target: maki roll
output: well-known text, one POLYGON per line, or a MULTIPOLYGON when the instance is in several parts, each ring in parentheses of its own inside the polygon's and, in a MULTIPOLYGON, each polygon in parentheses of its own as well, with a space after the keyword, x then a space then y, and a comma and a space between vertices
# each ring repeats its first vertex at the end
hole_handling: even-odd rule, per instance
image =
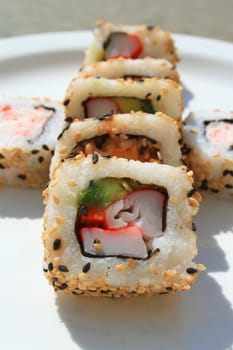
POLYGON ((111 79, 91 77, 87 78, 82 78, 76 77, 71 82, 68 88, 64 102, 66 116, 72 119, 77 118, 81 119, 97 117, 105 115, 128 113, 132 111, 142 111, 148 113, 154 113, 159 111, 175 119, 180 120, 183 109, 182 87, 175 82, 169 79, 160 79, 156 78, 135 80, 129 79, 125 80, 121 79, 111 79))
POLYGON ((209 190, 215 193, 220 192, 226 194, 233 194, 233 113, 229 112, 213 111, 205 111, 201 112, 191 112, 185 120, 183 132, 185 146, 184 151, 187 155, 186 161, 191 169, 193 169, 195 176, 195 182, 197 187, 203 190, 209 190))
POLYGON ((157 26, 135 25, 137 26, 123 25, 117 25, 103 21, 99 21, 94 32, 94 41, 87 50, 84 62, 86 64, 109 59, 121 57, 134 59, 147 57, 147 56, 155 58, 162 58, 166 59, 172 63, 176 63, 179 59, 172 37, 170 33, 161 29, 157 26))
POLYGON ((85 65, 81 68, 79 76, 83 78, 90 77, 103 77, 111 79, 115 79, 120 78, 126 79, 130 78, 135 79, 150 78, 154 77, 161 78, 167 78, 179 82, 179 75, 174 65, 168 61, 164 59, 155 59, 148 57, 141 59, 126 59, 121 57, 116 59, 110 59, 106 61, 102 61, 93 63, 94 64, 85 65))
POLYGON ((31 98, 6 98, 2 97, 0 100, 0 185, 16 185, 28 187, 43 187, 48 180, 50 162, 54 151, 56 140, 64 121, 64 107, 58 102, 47 99, 31 98))
POLYGON ((74 121, 66 126, 63 132, 59 135, 51 167, 51 173, 53 168, 58 166, 60 162, 68 158, 77 158, 91 154, 97 159, 98 156, 124 158, 138 160, 142 162, 154 162, 176 166, 182 165, 182 158, 180 142, 181 137, 177 123, 174 119, 168 117, 159 112, 154 115, 148 114, 141 112, 131 112, 131 114, 121 114, 97 118, 91 118, 80 121, 74 121))
POLYGON ((167 293, 173 291, 188 290, 198 275, 198 270, 203 269, 203 265, 198 265, 192 261, 197 254, 196 239, 196 234, 193 230, 192 218, 198 210, 199 204, 199 195, 192 196, 192 172, 187 172, 186 167, 175 167, 162 164, 137 161, 114 157, 109 158, 101 157, 93 159, 93 155, 89 154, 74 158, 69 158, 60 164, 53 176, 48 188, 44 192, 45 204, 43 240, 44 244, 44 261, 43 268, 46 275, 55 290, 80 295, 103 296, 126 296, 138 294, 167 293))

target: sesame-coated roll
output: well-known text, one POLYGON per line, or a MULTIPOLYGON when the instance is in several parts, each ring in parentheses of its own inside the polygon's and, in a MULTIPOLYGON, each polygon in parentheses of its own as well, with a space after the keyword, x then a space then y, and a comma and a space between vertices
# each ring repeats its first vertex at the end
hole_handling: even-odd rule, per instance
POLYGON ((67 117, 80 119, 89 118, 112 114, 128 113, 132 111, 142 111, 148 113, 154 113, 159 111, 175 119, 180 120, 183 108, 182 87, 175 82, 169 79, 148 78, 137 80, 129 79, 125 80, 121 79, 111 79, 90 77, 84 78, 75 77, 71 82, 67 91, 64 102, 65 108, 65 113, 67 117))
POLYGON ((174 65, 168 61, 164 59, 155 59, 148 57, 141 59, 126 59, 121 57, 116 59, 110 59, 106 61, 102 61, 93 63, 94 64, 85 65, 81 68, 79 76, 83 78, 88 77, 103 77, 111 79, 123 78, 124 79, 132 78, 133 79, 150 78, 154 77, 161 78, 168 78, 175 81, 179 82, 179 75, 174 65))
POLYGON ((203 190, 208 190, 215 193, 219 192, 222 194, 233 194, 233 113, 229 112, 213 111, 192 112, 185 120, 185 124, 183 128, 183 133, 185 146, 184 151, 187 155, 186 160, 190 168, 194 171, 195 179, 195 183, 197 187, 203 190))
POLYGON ((64 109, 62 104, 48 99, 30 98, 6 98, 2 97, 0 100, 0 185, 12 185, 30 187, 42 187, 48 182, 49 168, 52 156, 54 152, 55 144, 56 140, 64 121, 64 109))
POLYGON ((153 115, 140 112, 133 112, 130 114, 121 114, 109 116, 100 119, 94 118, 85 119, 81 121, 76 120, 66 125, 64 130, 58 138, 54 156, 52 161, 51 170, 66 158, 77 157, 81 154, 95 154, 99 156, 111 157, 113 156, 130 159, 139 160, 143 162, 154 162, 176 166, 182 165, 183 161, 181 151, 181 137, 177 123, 175 120, 159 112, 153 115))
POLYGON ((199 195, 192 196, 192 172, 187 172, 185 167, 175 167, 163 164, 143 162, 114 157, 109 158, 84 154, 76 158, 68 158, 59 165, 48 187, 44 192, 45 204, 43 242, 44 240, 44 261, 43 268, 47 277, 55 290, 79 295, 108 296, 122 296, 140 294, 165 293, 188 290, 198 275, 198 270, 204 269, 203 265, 198 265, 191 260, 197 255, 196 236, 192 226, 192 218, 197 212, 199 205, 199 195))
POLYGON ((137 58, 151 57, 156 58, 162 58, 166 59, 172 63, 176 63, 179 59, 176 48, 175 48, 173 39, 170 33, 161 29, 157 26, 135 25, 137 26, 127 25, 117 25, 103 21, 99 21, 94 31, 94 41, 87 50, 84 63, 87 64, 111 58, 116 58, 120 57, 136 59, 137 58))

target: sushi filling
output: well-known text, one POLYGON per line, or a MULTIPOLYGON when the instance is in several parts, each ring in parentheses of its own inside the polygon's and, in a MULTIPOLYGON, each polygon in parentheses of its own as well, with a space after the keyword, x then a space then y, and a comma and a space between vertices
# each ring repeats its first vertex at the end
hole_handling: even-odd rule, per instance
POLYGON ((49 119, 54 115, 55 109, 41 105, 36 106, 32 107, 16 107, 9 105, 4 106, 0 107, 0 119, 2 127, 1 129, 4 134, 8 134, 12 138, 17 138, 17 137, 26 139, 28 143, 30 143, 42 134, 47 123, 49 119))
POLYGON ((119 158, 123 158, 137 160, 144 162, 154 162, 161 163, 162 161, 159 146, 154 140, 148 138, 143 136, 139 136, 123 134, 103 134, 105 135, 95 137, 90 139, 79 142, 73 149, 67 158, 72 158, 79 154, 83 154, 86 156, 89 154, 97 154, 101 156, 106 156, 110 157, 115 156, 119 158))
POLYGON ((84 110, 84 114, 85 118, 92 118, 104 116, 109 115, 124 113, 129 113, 132 111, 137 112, 135 111, 140 111, 154 114, 156 111, 153 106, 149 99, 140 99, 133 97, 91 97, 84 101, 83 104, 84 110))
POLYGON ((225 148, 231 150, 233 149, 233 120, 229 119, 222 119, 224 120, 208 121, 204 122, 205 128, 205 135, 208 141, 215 145, 224 147, 225 148))
POLYGON ((104 59, 115 58, 123 57, 124 58, 129 58, 134 59, 139 57, 143 50, 143 45, 141 40, 139 36, 134 34, 130 34, 122 32, 114 32, 112 33, 111 33, 106 41, 103 46, 104 50, 104 59))
POLYGON ((105 178, 91 182, 89 188, 80 194, 79 199, 79 208, 75 228, 76 235, 84 256, 103 257, 112 256, 142 259, 148 258, 153 252, 151 249, 151 241, 162 235, 166 228, 166 218, 168 194, 165 188, 154 185, 143 185, 137 182, 127 178, 118 179, 114 178, 105 178))

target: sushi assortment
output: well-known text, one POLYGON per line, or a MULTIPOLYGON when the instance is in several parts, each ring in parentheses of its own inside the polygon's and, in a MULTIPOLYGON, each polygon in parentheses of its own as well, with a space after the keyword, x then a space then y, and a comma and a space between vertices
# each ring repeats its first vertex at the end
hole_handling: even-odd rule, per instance
POLYGON ((179 76, 174 66, 178 58, 171 36, 158 28, 118 26, 100 22, 95 33, 95 42, 88 48, 82 68, 69 84, 64 100, 65 112, 65 119, 62 131, 59 135, 50 169, 50 182, 44 193, 45 206, 43 238, 44 246, 44 272, 56 291, 78 295, 105 296, 126 296, 142 294, 165 293, 189 290, 204 266, 193 261, 197 254, 196 231, 193 218, 198 211, 201 197, 193 187, 193 172, 187 168, 182 152, 183 146, 181 132, 183 105, 182 87, 179 83, 179 76))
POLYGON ((96 153, 86 155, 82 153, 78 158, 68 158, 57 168, 56 173, 44 194, 46 205, 43 237, 45 249, 44 271, 55 290, 79 295, 108 296, 125 296, 137 294, 167 293, 173 291, 188 290, 197 277, 200 266, 192 261, 193 257, 197 254, 196 237, 192 224, 192 217, 197 212, 199 205, 199 196, 192 196, 192 173, 186 171, 185 167, 175 167, 155 162, 144 162, 114 157, 99 157, 96 153))
POLYGON ((28 187, 44 187, 48 181, 49 169, 52 157, 54 152, 57 136, 63 124, 64 114, 64 109, 61 103, 49 99, 35 98, 8 98, 2 97, 0 100, 0 186, 7 185, 14 185, 28 187))
POLYGON ((179 57, 176 48, 175 48, 173 39, 170 33, 163 30, 156 26, 152 26, 140 25, 136 26, 124 25, 116 25, 102 21, 98 21, 96 26, 93 43, 91 44, 86 52, 84 63, 87 64, 108 59, 121 57, 134 59, 147 57, 158 58, 163 58, 174 64, 179 61, 179 57))
POLYGON ((215 193, 219 192, 224 195, 233 194, 233 113, 229 112, 224 112, 215 110, 217 111, 202 111, 189 114, 184 123, 183 133, 185 148, 185 152, 187 155, 186 160, 190 168, 194 169, 195 173, 195 179, 196 187, 204 190, 208 190, 215 193))
POLYGON ((201 199, 200 190, 209 190, 215 193, 233 194, 233 114, 219 111, 191 112, 183 122, 183 91, 175 64, 180 60, 171 34, 157 27, 141 25, 135 26, 117 25, 100 21, 94 32, 94 40, 88 48, 82 66, 67 88, 63 103, 42 98, 0 98, 0 186, 9 185, 41 188, 48 182, 43 192, 45 207, 43 222, 43 237, 44 251, 43 268, 45 275, 56 291, 78 295, 115 297, 157 293, 161 294, 189 290, 200 272, 206 269, 204 265, 193 262, 198 253, 196 230, 193 218, 198 212, 201 199))
POLYGON ((149 113, 162 112, 175 119, 180 120, 182 115, 183 107, 182 90, 181 86, 174 81, 168 79, 148 78, 138 80, 130 79, 125 80, 121 79, 111 79, 96 77, 81 78, 78 76, 73 78, 68 88, 65 98, 65 114, 71 118, 76 118, 80 119, 87 118, 92 118, 104 115, 128 113, 131 111, 141 111, 149 113))
POLYGON ((146 57, 142 59, 138 58, 136 59, 120 57, 119 58, 109 59, 105 61, 99 61, 91 64, 85 65, 81 67, 79 72, 79 76, 84 78, 91 77, 102 77, 112 79, 127 79, 131 78, 136 80, 146 78, 153 78, 153 77, 169 79, 173 80, 179 83, 179 74, 177 70, 175 65, 165 59, 155 59, 151 57, 146 57))

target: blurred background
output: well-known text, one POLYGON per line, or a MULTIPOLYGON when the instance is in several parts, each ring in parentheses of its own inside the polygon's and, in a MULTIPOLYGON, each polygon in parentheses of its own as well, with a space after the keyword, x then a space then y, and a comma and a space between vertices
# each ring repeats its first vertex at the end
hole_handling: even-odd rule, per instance
POLYGON ((32 0, 0 0, 1 9, 0 14, 0 38, 8 37, 12 36, 46 32, 82 30, 91 30, 95 24, 96 20, 102 19, 116 23, 141 24, 158 24, 164 29, 177 33, 181 33, 202 36, 224 40, 233 41, 233 29, 232 25, 233 7, 233 0, 117 0, 115 1, 109 0, 32 0))

